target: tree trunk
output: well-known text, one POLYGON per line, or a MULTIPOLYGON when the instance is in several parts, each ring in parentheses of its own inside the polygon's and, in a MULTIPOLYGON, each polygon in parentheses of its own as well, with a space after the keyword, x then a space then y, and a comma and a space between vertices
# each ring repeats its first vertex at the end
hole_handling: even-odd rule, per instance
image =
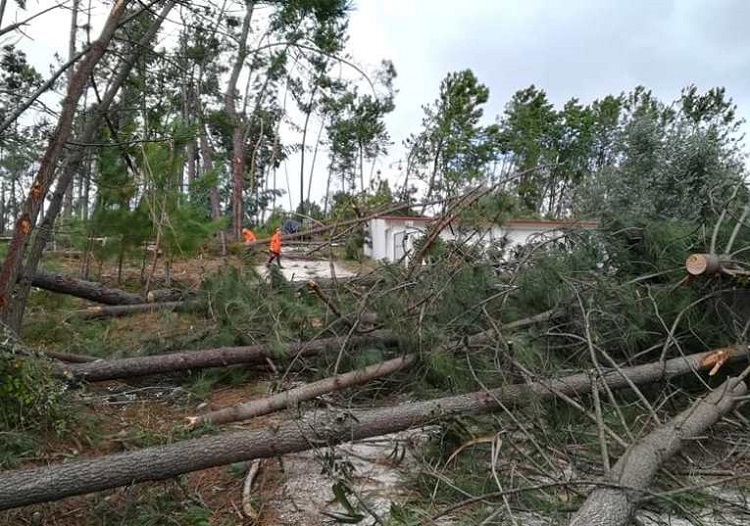
POLYGON ((630 520, 646 490, 662 464, 679 451, 685 441, 697 438, 734 408, 739 399, 747 392, 746 383, 735 378, 730 378, 704 398, 666 424, 657 428, 627 450, 615 465, 606 480, 607 487, 599 487, 592 492, 579 510, 572 518, 569 526, 625 526, 630 520))
POLYGON ((265 344, 239 347, 225 347, 199 351, 188 351, 158 355, 136 357, 102 361, 89 364, 69 366, 58 371, 62 377, 92 381, 97 381, 135 377, 147 375, 214 367, 221 367, 238 364, 264 364, 267 359, 284 358, 298 356, 311 356, 322 352, 330 348, 339 348, 343 345, 359 346, 371 343, 378 343, 388 346, 396 346, 400 340, 394 336, 382 333, 374 333, 366 336, 350 337, 336 337, 289 344, 281 357, 270 346, 265 344))
POLYGON ((147 312, 153 312, 159 310, 166 310, 170 309, 183 312, 198 311, 206 308, 205 302, 186 302, 182 301, 153 303, 144 303, 141 298, 141 303, 137 304, 88 307, 89 308, 76 312, 81 319, 96 319, 118 317, 126 316, 132 314, 147 312))
MULTIPOLYGON (((71 21, 69 37, 69 41, 68 60, 73 60, 76 53, 76 44, 78 28, 78 17, 80 2, 80 0, 73 0, 71 11, 71 21)), ((72 214, 73 204, 73 189, 72 185, 68 185, 65 193, 63 209, 63 213, 66 217, 72 214)), ((73 76, 73 69, 68 69, 68 85, 72 84, 73 76)))
POLYGON ((303 401, 310 400, 324 394, 367 383, 375 379, 389 375, 397 371, 411 367, 417 360, 417 355, 412 354, 346 373, 327 378, 270 396, 214 411, 190 419, 191 425, 207 423, 221 424, 236 421, 249 419, 291 407, 303 401))
POLYGON ((245 0, 246 10, 238 42, 238 50, 236 59, 233 65, 224 98, 224 105, 226 113, 232 125, 232 177, 233 181, 232 192, 232 210, 233 214, 232 229, 233 239, 237 240, 241 239, 241 232, 244 214, 243 196, 244 186, 245 160, 245 123, 238 113, 236 106, 236 97, 237 83, 247 55, 247 40, 249 33, 255 5, 254 0, 245 0))
MULTIPOLYGON (((505 406, 528 404, 541 399, 553 399, 558 392, 569 396, 591 393, 591 377, 586 372, 558 379, 511 385, 507 387, 365 411, 318 411, 278 426, 186 440, 174 444, 42 467, 5 472, 0 479, 0 510, 60 499, 140 482, 166 479, 185 473, 252 459, 276 457, 321 446, 332 446, 340 443, 378 436, 427 425, 455 415, 479 414, 497 409, 500 403, 505 406)), ((628 388, 630 383, 645 384, 704 369, 706 360, 716 352, 705 352, 660 362, 625 368, 604 374, 601 380, 612 389, 628 388)), ((747 347, 727 349, 733 359, 747 359, 747 347)))
MULTIPOLYGON (((71 134, 73 121, 79 99, 94 68, 108 47, 129 0, 117 0, 106 21, 99 39, 93 43, 90 49, 81 62, 71 80, 58 123, 51 136, 48 148, 43 157, 20 215, 16 222, 13 238, 0 271, 0 313, 4 321, 8 319, 11 309, 11 291, 15 285, 23 260, 25 248, 53 180, 56 166, 60 155, 71 134)), ((20 319, 14 319, 11 328, 17 331, 20 327, 20 319)))
POLYGON ((45 271, 38 271, 31 280, 32 286, 53 292, 71 295, 77 297, 91 301, 108 305, 131 305, 144 303, 144 298, 137 294, 130 293, 122 290, 109 288, 95 282, 81 280, 45 271))
POLYGON ((89 363, 100 359, 92 356, 74 354, 66 353, 62 353, 51 351, 45 351, 42 353, 52 358, 63 362, 74 363, 89 363))
MULTIPOLYGON (((202 127, 200 137, 200 147, 204 174, 212 172, 214 168, 212 152, 204 129, 202 127)), ((212 219, 215 221, 221 219, 221 206, 218 186, 218 182, 210 187, 209 195, 212 219)), ((226 257, 226 235, 224 229, 219 231, 221 247, 221 255, 226 257)))

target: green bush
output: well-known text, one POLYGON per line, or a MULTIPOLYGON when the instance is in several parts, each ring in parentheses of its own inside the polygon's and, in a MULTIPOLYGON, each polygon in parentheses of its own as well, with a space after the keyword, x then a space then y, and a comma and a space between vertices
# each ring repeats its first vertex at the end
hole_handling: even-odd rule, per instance
POLYGON ((51 365, 46 359, 20 355, 15 344, 5 344, 0 352, 0 430, 12 430, 52 428, 57 430, 64 424, 62 397, 65 389, 63 384, 54 377, 51 365))

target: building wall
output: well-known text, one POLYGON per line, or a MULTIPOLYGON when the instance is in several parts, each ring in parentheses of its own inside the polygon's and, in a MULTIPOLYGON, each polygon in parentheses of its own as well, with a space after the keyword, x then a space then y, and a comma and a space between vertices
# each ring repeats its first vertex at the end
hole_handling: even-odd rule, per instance
MULTIPOLYGON (((370 246, 365 246, 365 255, 375 260, 384 260, 388 262, 397 262, 405 255, 412 254, 414 240, 424 234, 431 218, 419 218, 383 217, 370 220, 368 236, 370 240, 370 246)), ((461 231, 450 226, 441 232, 440 238, 446 241, 456 240, 486 245, 499 241, 507 235, 508 243, 508 248, 525 244, 532 238, 538 236, 550 236, 559 235, 561 223, 549 222, 521 221, 511 221, 507 224, 502 226, 494 226, 486 230, 475 230, 461 231)), ((590 223, 582 224, 585 229, 596 225, 590 223)))

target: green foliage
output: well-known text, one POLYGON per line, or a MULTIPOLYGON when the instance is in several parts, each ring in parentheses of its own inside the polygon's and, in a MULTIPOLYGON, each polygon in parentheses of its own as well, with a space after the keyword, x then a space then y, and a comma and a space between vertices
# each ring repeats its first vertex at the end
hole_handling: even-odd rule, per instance
POLYGON ((275 268, 271 268, 271 282, 266 282, 251 268, 240 270, 228 267, 205 281, 204 288, 211 303, 211 311, 220 327, 226 330, 226 335, 231 337, 237 345, 260 342, 283 343, 292 340, 305 340, 313 336, 310 320, 321 315, 319 300, 306 294, 298 294, 275 268))
POLYGON ((433 196, 442 197, 455 196, 472 183, 487 176, 490 165, 496 156, 499 130, 497 125, 482 126, 483 107, 489 100, 489 89, 478 81, 471 69, 449 74, 441 83, 438 99, 430 106, 424 106, 423 130, 405 141, 410 151, 410 165, 408 169, 416 171, 416 175, 427 183, 427 201, 433 196))
POLYGON ((0 433, 14 431, 51 429, 58 432, 65 423, 65 417, 63 399, 65 388, 53 375, 53 368, 47 359, 24 355, 14 336, 5 330, 3 347, 0 351, 0 433))
POLYGON ((370 162, 379 155, 386 152, 391 140, 383 120, 394 108, 394 100, 393 82, 397 74, 392 63, 384 60, 377 75, 379 85, 386 92, 382 94, 368 94, 360 95, 356 87, 352 91, 347 91, 336 97, 328 97, 324 102, 324 112, 329 122, 326 128, 329 141, 331 145, 330 162, 330 172, 341 180, 340 189, 345 192, 355 190, 359 181, 360 191, 365 192, 365 161, 370 162))

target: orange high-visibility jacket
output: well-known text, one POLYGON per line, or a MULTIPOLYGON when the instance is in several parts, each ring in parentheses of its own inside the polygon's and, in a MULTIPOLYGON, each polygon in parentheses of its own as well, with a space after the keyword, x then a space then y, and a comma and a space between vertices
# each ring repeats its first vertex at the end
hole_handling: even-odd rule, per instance
POLYGON ((256 241, 257 238, 252 230, 246 228, 242 230, 242 232, 243 236, 246 243, 250 243, 256 241))
POLYGON ((280 232, 275 232, 271 238, 270 243, 270 252, 281 253, 281 236, 280 232))

